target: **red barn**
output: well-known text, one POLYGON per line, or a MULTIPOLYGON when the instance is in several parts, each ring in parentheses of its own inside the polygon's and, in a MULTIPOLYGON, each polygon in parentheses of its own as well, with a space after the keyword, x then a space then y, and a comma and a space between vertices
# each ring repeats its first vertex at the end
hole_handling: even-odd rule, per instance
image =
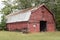
POLYGON ((55 21, 53 13, 50 12, 47 7, 43 4, 41 5, 33 8, 29 8, 22 10, 21 10, 17 12, 12 13, 6 16, 7 20, 6 24, 7 22, 7 28, 9 31, 20 30, 24 30, 22 29, 26 30, 27 28, 27 31, 31 32, 35 32, 48 31, 50 32, 55 31, 55 21))

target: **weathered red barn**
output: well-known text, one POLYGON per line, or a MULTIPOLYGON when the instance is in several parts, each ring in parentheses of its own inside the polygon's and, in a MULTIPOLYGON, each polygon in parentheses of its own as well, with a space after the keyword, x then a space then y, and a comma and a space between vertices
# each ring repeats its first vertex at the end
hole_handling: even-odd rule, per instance
POLYGON ((21 10, 17 12, 12 13, 6 16, 7 20, 7 29, 11 31, 15 30, 19 30, 26 29, 27 27, 27 31, 31 32, 35 32, 48 31, 50 32, 55 31, 55 21, 53 13, 50 11, 48 9, 44 4, 41 5, 33 8, 29 8, 22 10, 21 10))

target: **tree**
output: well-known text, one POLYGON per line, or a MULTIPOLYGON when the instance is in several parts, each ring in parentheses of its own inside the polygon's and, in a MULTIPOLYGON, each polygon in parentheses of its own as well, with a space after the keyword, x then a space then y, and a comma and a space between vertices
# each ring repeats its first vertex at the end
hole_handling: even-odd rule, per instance
POLYGON ((3 31, 6 27, 6 22, 5 15, 4 15, 0 18, 2 18, 0 25, 0 27, 3 31))
POLYGON ((59 30, 60 32, 60 0, 56 0, 56 11, 55 15, 56 19, 56 26, 57 30, 59 30))

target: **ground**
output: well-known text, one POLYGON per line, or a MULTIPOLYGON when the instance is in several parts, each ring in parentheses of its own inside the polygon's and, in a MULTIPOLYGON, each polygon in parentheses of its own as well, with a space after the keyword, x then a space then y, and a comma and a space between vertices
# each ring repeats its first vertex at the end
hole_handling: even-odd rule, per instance
POLYGON ((0 31, 0 40, 60 40, 60 32, 46 32, 34 33, 24 34, 20 32, 12 32, 4 31, 0 31))

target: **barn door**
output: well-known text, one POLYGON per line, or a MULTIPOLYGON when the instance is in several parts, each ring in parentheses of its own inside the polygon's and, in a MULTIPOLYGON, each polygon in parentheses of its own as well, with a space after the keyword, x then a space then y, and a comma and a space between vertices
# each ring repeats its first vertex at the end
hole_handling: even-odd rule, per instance
POLYGON ((44 31, 46 31, 47 23, 46 21, 40 21, 40 31, 46 32, 44 31))

